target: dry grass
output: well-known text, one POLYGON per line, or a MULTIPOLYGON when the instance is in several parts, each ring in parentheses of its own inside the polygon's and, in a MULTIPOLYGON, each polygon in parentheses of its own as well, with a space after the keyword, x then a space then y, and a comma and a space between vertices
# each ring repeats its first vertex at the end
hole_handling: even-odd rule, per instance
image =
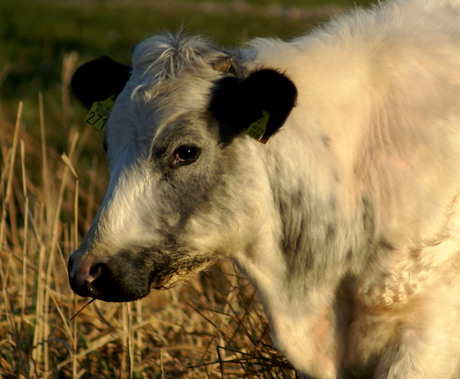
POLYGON ((231 264, 222 263, 178 289, 154 293, 142 301, 126 304, 113 304, 96 301, 83 310, 74 320, 69 320, 88 300, 77 298, 70 290, 67 277, 67 260, 91 222, 105 187, 105 171, 98 156, 88 157, 87 148, 95 132, 84 127, 77 117, 76 105, 70 104, 67 87, 70 76, 75 67, 76 57, 68 54, 63 63, 61 100, 47 102, 47 94, 38 98, 36 108, 18 103, 16 120, 9 120, 0 107, 0 199, 1 203, 0 238, 0 377, 119 378, 295 378, 293 368, 272 348, 267 323, 252 287, 235 272, 231 264), (62 139, 67 141, 64 154, 48 142, 47 135, 58 127, 62 139), (37 124, 26 125, 22 117, 25 111, 35 113, 37 124))

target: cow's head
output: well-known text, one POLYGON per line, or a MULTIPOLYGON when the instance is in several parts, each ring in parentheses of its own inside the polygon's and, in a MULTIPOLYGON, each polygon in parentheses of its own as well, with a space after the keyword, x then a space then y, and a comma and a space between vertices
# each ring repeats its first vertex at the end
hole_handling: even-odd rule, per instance
POLYGON ((145 296, 151 288, 168 288, 212 263, 217 257, 248 248, 256 237, 257 231, 266 220, 265 210, 270 194, 259 152, 265 147, 248 136, 246 131, 265 143, 283 124, 296 101, 296 90, 292 82, 282 73, 268 68, 247 72, 237 59, 199 38, 167 35, 148 39, 134 48, 131 69, 104 57, 81 66, 74 75, 72 86, 76 95, 88 108, 94 102, 111 96, 116 99, 107 124, 104 143, 110 171, 110 181, 105 198, 85 239, 69 259, 69 276, 72 289, 78 294, 108 301, 129 301, 145 296))

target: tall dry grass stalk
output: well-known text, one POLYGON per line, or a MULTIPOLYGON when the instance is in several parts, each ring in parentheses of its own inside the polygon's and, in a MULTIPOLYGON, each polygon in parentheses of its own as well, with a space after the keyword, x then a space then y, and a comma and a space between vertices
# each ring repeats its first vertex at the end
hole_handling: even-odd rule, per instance
POLYGON ((38 96, 36 111, 39 125, 26 125, 22 119, 24 103, 18 103, 16 122, 9 122, 0 108, 0 199, 1 203, 0 236, 0 373, 2 378, 116 378, 294 378, 294 372, 289 364, 272 348, 266 321, 252 287, 235 272, 231 263, 222 263, 177 289, 153 293, 145 299, 129 304, 114 304, 94 301, 70 322, 71 318, 88 300, 77 298, 70 290, 67 278, 67 260, 89 226, 105 189, 106 180, 101 180, 100 169, 105 161, 99 152, 91 150, 92 131, 82 125, 77 105, 71 104, 67 86, 78 59, 73 54, 64 60, 61 108, 56 115, 46 106, 47 94, 38 96), (65 151, 61 151, 49 140, 56 140, 58 135, 66 142, 65 151))

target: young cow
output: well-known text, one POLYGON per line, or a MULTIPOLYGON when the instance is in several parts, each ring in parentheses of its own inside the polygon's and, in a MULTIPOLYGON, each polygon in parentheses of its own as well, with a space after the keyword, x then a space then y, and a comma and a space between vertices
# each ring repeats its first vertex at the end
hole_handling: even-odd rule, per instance
POLYGON ((109 112, 110 106, 99 101, 116 97, 105 131, 105 144, 111 176, 107 194, 86 237, 69 262, 70 283, 75 293, 108 301, 130 301, 147 295, 150 289, 169 288, 223 257, 231 258, 256 287, 265 306, 276 344, 301 373, 318 378, 460 378, 460 53, 460 0, 393 0, 369 10, 358 10, 290 43, 269 39, 256 39, 243 48, 227 52, 201 38, 167 34, 150 38, 135 47, 130 68, 104 58, 83 65, 73 76, 73 90, 84 103, 109 112))

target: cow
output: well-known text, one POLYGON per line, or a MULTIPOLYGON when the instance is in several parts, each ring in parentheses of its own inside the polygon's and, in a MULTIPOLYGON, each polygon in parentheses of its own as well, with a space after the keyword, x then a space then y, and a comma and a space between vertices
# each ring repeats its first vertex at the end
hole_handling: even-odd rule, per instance
POLYGON ((76 96, 88 106, 105 104, 107 116, 104 143, 110 174, 106 196, 82 244, 70 257, 68 268, 71 287, 78 295, 113 302, 131 301, 146 296, 151 289, 171 288, 222 258, 231 259, 255 287, 263 303, 275 344, 303 376, 317 378, 460 378, 460 0, 394 0, 339 16, 314 31, 288 42, 269 38, 254 39, 238 49, 223 49, 203 37, 171 32, 152 37, 134 46, 130 67, 102 57, 84 64, 75 72, 72 83, 76 96))

